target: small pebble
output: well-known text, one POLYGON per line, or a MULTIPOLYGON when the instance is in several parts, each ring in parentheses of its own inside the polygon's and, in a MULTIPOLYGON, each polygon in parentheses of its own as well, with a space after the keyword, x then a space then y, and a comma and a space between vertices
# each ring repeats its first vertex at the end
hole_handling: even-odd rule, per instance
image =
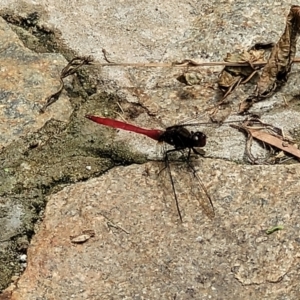
POLYGON ((25 254, 23 254, 19 256, 19 260, 22 262, 26 262, 27 260, 27 255, 25 254))

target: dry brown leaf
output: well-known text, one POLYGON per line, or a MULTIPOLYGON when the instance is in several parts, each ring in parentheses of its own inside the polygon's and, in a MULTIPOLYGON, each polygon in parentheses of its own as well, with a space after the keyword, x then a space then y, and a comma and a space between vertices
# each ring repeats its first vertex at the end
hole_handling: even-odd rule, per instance
POLYGON ((287 18, 285 30, 283 34, 276 45, 274 46, 268 61, 264 67, 254 93, 241 103, 239 109, 239 113, 243 113, 249 109, 254 103, 260 101, 273 95, 277 88, 287 81, 295 55, 296 51, 296 44, 299 33, 300 25, 300 6, 293 5, 291 8, 287 18))
POLYGON ((295 156, 296 157, 300 158, 300 150, 294 145, 290 144, 287 142, 275 136, 265 132, 264 131, 255 129, 247 128, 247 129, 252 136, 257 139, 265 143, 275 147, 282 150, 283 151, 291 154, 295 156))
POLYGON ((286 153, 289 153, 294 156, 300 158, 300 151, 297 145, 295 145, 292 139, 284 134, 282 129, 274 126, 270 124, 265 123, 258 118, 251 118, 244 121, 239 125, 231 124, 230 126, 239 130, 246 132, 248 136, 246 146, 246 152, 250 161, 257 164, 257 159, 254 158, 250 150, 253 138, 254 138, 260 141, 264 144, 275 147, 281 150, 286 153))
POLYGON ((74 243, 80 244, 85 242, 89 240, 91 238, 95 236, 95 234, 94 230, 83 230, 81 234, 73 236, 70 236, 71 242, 74 243))
POLYGON ((265 57, 265 50, 274 46, 271 42, 266 44, 256 44, 247 51, 246 50, 236 53, 228 53, 224 61, 232 63, 243 63, 247 62, 248 66, 226 66, 222 71, 219 76, 218 84, 220 89, 223 91, 224 95, 221 101, 223 101, 239 84, 243 84, 249 81, 257 72, 263 65, 254 65, 254 63, 264 61, 265 57))

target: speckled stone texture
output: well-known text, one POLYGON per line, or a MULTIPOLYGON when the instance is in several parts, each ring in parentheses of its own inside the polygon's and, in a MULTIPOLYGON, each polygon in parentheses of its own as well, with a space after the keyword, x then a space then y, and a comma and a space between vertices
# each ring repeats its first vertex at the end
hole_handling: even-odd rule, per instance
POLYGON ((250 299, 254 297, 258 299, 282 299, 296 299, 299 292, 299 240, 298 236, 299 196, 298 176, 300 171, 298 166, 281 167, 249 166, 241 166, 216 160, 206 159, 199 164, 199 172, 213 199, 216 215, 212 222, 202 212, 197 201, 186 201, 186 197, 180 197, 180 206, 182 210, 184 222, 180 223, 172 198, 166 200, 156 177, 157 167, 153 164, 117 168, 99 178, 67 188, 50 197, 45 214, 45 218, 38 233, 33 239, 28 252, 28 267, 18 283, 18 287, 11 299, 33 299, 39 297, 46 299, 174 299, 250 299), (95 230, 95 236, 83 244, 72 244, 69 237, 80 233, 84 230, 95 230), (284 230, 268 235, 265 232, 268 228, 276 224, 284 225, 284 230))
POLYGON ((62 95, 59 105, 54 107, 45 114, 40 114, 39 110, 45 102, 45 98, 59 87, 59 77, 60 69, 66 64, 66 60, 60 55, 54 54, 38 54, 26 48, 4 20, 0 17, 0 32, 1 36, 0 55, 0 74, 1 78, 0 85, 0 103, 1 107, 0 116, 0 133, 1 137, 0 142, 0 149, 21 137, 42 127, 49 119, 53 118, 63 121, 67 121, 70 116, 72 109, 66 97, 62 95))
MULTIPOLYGON (((216 159, 221 158, 240 162, 244 155, 245 140, 241 133, 226 127, 226 134, 207 131, 209 136, 206 155, 214 159, 199 159, 196 164, 199 174, 213 199, 216 215, 213 220, 208 220, 196 199, 188 199, 184 193, 179 196, 184 222, 180 224, 172 196, 164 194, 157 177, 158 167, 155 163, 113 168, 102 176, 72 185, 49 197, 43 220, 29 247, 26 272, 9 289, 15 299, 299 299, 299 169, 298 164, 287 166, 248 166, 216 159), (83 244, 73 244, 69 237, 80 234, 85 230, 94 230, 96 235, 83 244), (268 236, 265 231, 274 225, 283 225, 284 229, 268 236)), ((111 60, 121 62, 173 62, 188 58, 198 61, 221 61, 230 51, 248 48, 256 42, 277 41, 284 28, 291 1, 154 1, 147 3, 132 1, 66 1, 42 0, 37 7, 35 1, 15 1, 1 0, 0 8, 9 8, 19 14, 40 10, 45 23, 60 30, 67 45, 82 55, 93 55, 97 62, 104 62, 101 49, 105 48, 111 60)), ((99 70, 97 89, 117 94, 124 102, 145 109, 131 122, 142 126, 157 127, 157 121, 169 125, 202 112, 221 96, 215 82, 222 67, 210 67, 197 69, 200 85, 187 86, 175 79, 186 69, 170 68, 132 68, 106 67, 99 70)), ((12 130, 25 134, 27 129, 26 120, 34 127, 38 119, 57 113, 69 117, 57 107, 65 108, 62 97, 43 117, 37 116, 33 103, 39 103, 58 82, 57 71, 64 63, 64 59, 53 60, 52 55, 38 56, 31 53, 14 63, 10 70, 7 65, 8 56, 3 61, 6 79, 2 78, 0 85, 6 82, 10 72, 23 78, 32 78, 28 81, 29 91, 22 80, 19 89, 16 82, 11 83, 16 92, 5 96, 10 109, 6 122, 11 122, 11 116, 15 116, 17 126, 6 123, 4 145, 16 138, 12 130), (43 88, 31 99, 32 85, 43 88), (19 110, 15 107, 14 102, 23 104, 19 110), (27 57, 35 62, 29 67, 27 57), (17 93, 24 95, 16 102, 17 93), (41 69, 47 71, 40 76, 41 69)), ((287 129, 297 129, 299 117, 296 101, 300 85, 297 66, 293 66, 289 80, 283 89, 270 99, 254 105, 253 111, 262 113, 264 120, 287 129), (284 106, 283 96, 292 104, 288 107, 284 106)), ((143 137, 119 131, 113 138, 102 143, 110 145, 117 141, 150 156, 155 144, 143 137)), ((239 88, 228 98, 238 104, 253 88, 253 82, 239 88)), ((94 123, 84 126, 84 134, 100 139, 102 131, 94 123)), ((100 106, 87 113, 102 114, 104 109, 100 106)), ((97 162, 89 161, 89 169, 96 170, 97 162)), ((257 144, 255 154, 263 155, 257 144)), ((77 113, 78 120, 83 119, 83 113, 77 113)))

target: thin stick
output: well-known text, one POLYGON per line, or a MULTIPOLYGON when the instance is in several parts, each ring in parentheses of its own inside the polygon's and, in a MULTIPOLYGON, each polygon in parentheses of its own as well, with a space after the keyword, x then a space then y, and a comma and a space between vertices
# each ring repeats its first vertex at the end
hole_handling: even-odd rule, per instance
MULTIPOLYGON (((245 67, 249 67, 249 63, 245 62, 222 62, 224 61, 216 62, 206 62, 198 63, 194 61, 190 60, 184 60, 183 62, 167 63, 99 63, 93 62, 89 64, 100 66, 103 67, 154 67, 152 68, 159 67, 179 68, 186 67, 195 67, 216 66, 220 66, 245 67)), ((253 67, 254 66, 263 66, 267 64, 267 61, 260 61, 256 62, 252 62, 253 67)), ((295 58, 292 63, 300 63, 300 58, 295 58)))
POLYGON ((124 232, 127 234, 130 234, 130 232, 129 232, 125 229, 119 225, 115 224, 111 219, 107 217, 104 213, 100 212, 99 213, 100 215, 104 217, 107 221, 107 226, 110 227, 111 227, 122 230, 124 232))

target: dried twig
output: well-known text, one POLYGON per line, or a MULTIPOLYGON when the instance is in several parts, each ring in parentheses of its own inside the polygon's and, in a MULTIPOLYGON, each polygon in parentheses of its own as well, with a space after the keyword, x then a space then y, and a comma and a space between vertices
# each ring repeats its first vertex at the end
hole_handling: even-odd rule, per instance
POLYGON ((107 221, 107 225, 108 227, 112 227, 118 229, 119 229, 127 234, 130 234, 130 232, 129 232, 125 229, 119 225, 115 224, 111 219, 107 217, 104 213, 100 212, 100 216, 101 214, 107 221))
POLYGON ((109 64, 114 63, 114 62, 108 59, 107 56, 107 52, 103 47, 102 51, 105 61, 107 61, 109 64))
MULTIPOLYGON (((184 60, 183 62, 167 63, 131 63, 127 62, 121 63, 101 63, 93 62, 90 64, 102 67, 138 67, 163 68, 161 67, 173 68, 194 67, 198 67, 221 66, 244 67, 249 67, 249 63, 245 62, 226 62, 222 61, 214 62, 204 62, 198 63, 192 60, 184 60)), ((267 64, 267 61, 259 61, 257 62, 253 62, 252 65, 255 66, 263 66, 267 64)), ((300 63, 300 58, 295 58, 292 63, 300 63)))
POLYGON ((73 74, 82 66, 91 64, 93 58, 89 57, 74 57, 61 72, 60 79, 60 86, 58 90, 58 91, 46 98, 46 102, 42 108, 40 110, 41 114, 45 112, 46 108, 58 100, 61 93, 63 91, 64 85, 63 79, 73 74))

